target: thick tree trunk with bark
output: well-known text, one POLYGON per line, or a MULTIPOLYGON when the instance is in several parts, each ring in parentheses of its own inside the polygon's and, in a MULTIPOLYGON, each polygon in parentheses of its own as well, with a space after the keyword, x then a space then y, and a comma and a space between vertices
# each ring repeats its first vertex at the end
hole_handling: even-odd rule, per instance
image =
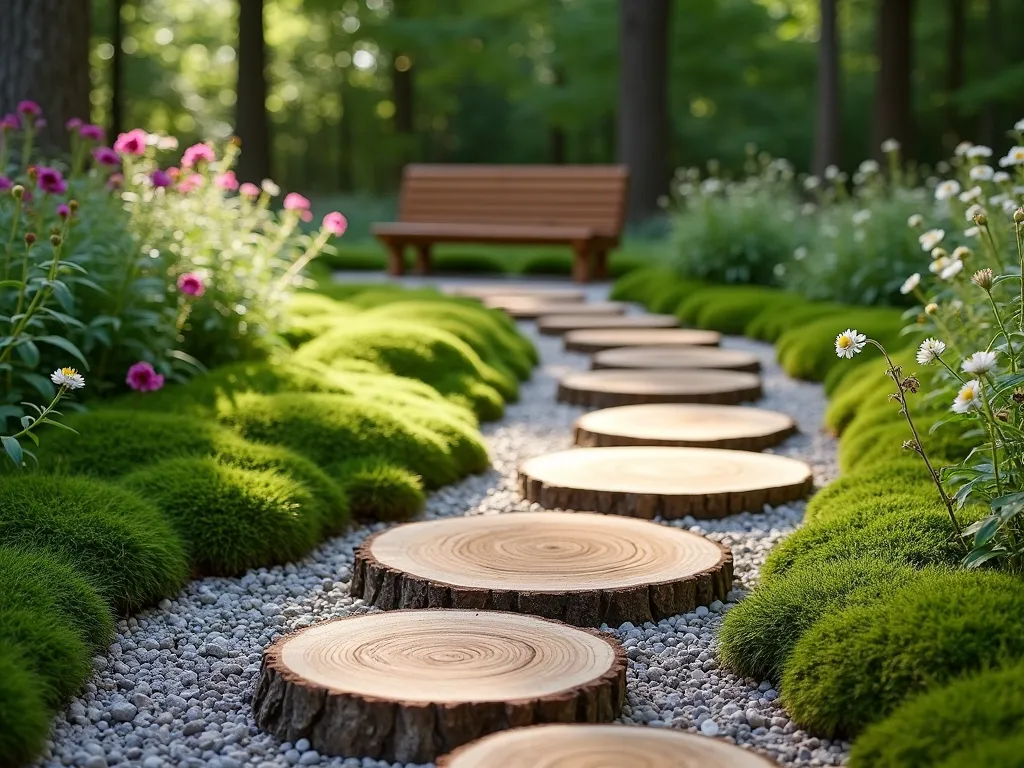
POLYGON ((112 22, 111 43, 113 50, 113 55, 111 61, 111 96, 109 122, 109 131, 111 140, 123 131, 124 53, 122 47, 122 42, 124 38, 122 14, 122 0, 112 0, 111 6, 112 22))
POLYGON ((65 122, 73 116, 87 121, 90 115, 90 95, 89 48, 91 28, 90 0, 4 0, 0 14, 0 112, 13 112, 20 100, 32 100, 41 104, 47 124, 41 131, 40 145, 55 147, 67 147, 68 139, 65 122))
POLYGON ((257 183, 271 175, 269 126, 266 105, 267 86, 266 75, 267 62, 263 23, 264 0, 239 0, 238 65, 236 118, 235 133, 243 142, 237 170, 240 179, 257 183))
POLYGON ((620 72, 618 158, 630 168, 630 186, 629 218, 635 222, 656 214, 658 198, 665 193, 669 176, 668 157, 669 118, 668 113, 668 37, 671 0, 620 0, 620 72))
POLYGON ((823 174, 825 168, 830 165, 841 166, 840 51, 836 13, 837 0, 820 0, 821 25, 818 52, 818 109, 814 166, 814 172, 819 175, 823 174))
POLYGON ((879 68, 876 80, 874 132, 874 151, 877 157, 881 155, 880 145, 886 140, 894 139, 900 143, 905 157, 910 155, 912 138, 911 109, 912 28, 914 0, 881 0, 878 4, 878 28, 877 32, 879 68))

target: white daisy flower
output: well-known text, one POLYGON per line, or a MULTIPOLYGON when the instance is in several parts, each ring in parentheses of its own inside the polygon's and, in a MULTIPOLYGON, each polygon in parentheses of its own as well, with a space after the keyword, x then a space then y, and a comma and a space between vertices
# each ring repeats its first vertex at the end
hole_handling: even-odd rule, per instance
POLYGON ((971 202, 982 196, 983 192, 980 186, 975 186, 970 189, 965 191, 960 194, 958 199, 962 202, 967 203, 971 202))
POLYGON ((1017 121, 1014 125, 1015 130, 1020 131, 1024 131, 1024 119, 1017 121))
POLYGON ((868 175, 877 173, 881 170, 879 164, 874 159, 869 159, 861 162, 859 166, 859 171, 863 174, 868 175))
POLYGON ((916 358, 919 365, 929 365, 945 352, 946 346, 942 341, 934 338, 930 338, 923 341, 920 346, 916 358))
POLYGON ((973 255, 973 251, 969 248, 965 246, 959 246, 952 252, 952 258, 960 260, 967 258, 969 258, 973 255))
POLYGON ((969 222, 973 222, 975 215, 986 213, 985 209, 979 204, 973 204, 965 211, 965 219, 969 222))
POLYGON ((803 185, 806 190, 812 190, 818 188, 820 185, 820 178, 814 175, 808 175, 804 180, 803 185))
POLYGON ((966 156, 970 158, 991 157, 994 151, 990 147, 983 145, 972 145, 966 152, 966 156))
POLYGON ((886 154, 899 151, 901 145, 898 140, 890 138, 882 142, 881 149, 886 154))
POLYGON ((1011 177, 1007 172, 1003 171, 999 171, 994 173, 992 180, 996 183, 1005 183, 1010 181, 1011 177))
POLYGON ((997 361, 997 353, 992 351, 979 351, 964 360, 961 367, 965 372, 977 375, 983 375, 990 372, 995 369, 997 361))
POLYGON ((871 210, 863 209, 855 212, 852 216, 853 223, 857 226, 861 226, 871 219, 871 210))
POLYGON ((961 191, 961 185, 955 180, 950 179, 939 183, 935 190, 935 199, 939 201, 944 201, 950 199, 956 195, 961 191))
POLYGON ((81 374, 79 374, 75 368, 66 367, 55 370, 51 375, 50 378, 53 383, 61 387, 71 390, 82 389, 85 385, 85 381, 81 374))
POLYGON ((901 294, 906 295, 912 292, 920 283, 921 277, 920 273, 914 273, 905 280, 900 289, 901 294))
POLYGON ((990 181, 994 175, 994 169, 988 165, 976 165, 970 169, 969 173, 971 180, 982 181, 990 181))
POLYGON ((840 174, 840 170, 837 166, 833 164, 826 167, 824 171, 824 175, 825 179, 832 181, 836 180, 840 174))
POLYGON ((965 156, 974 145, 969 141, 961 141, 955 148, 953 153, 957 156, 965 156))
POLYGON ((922 248, 926 252, 930 252, 941 242, 945 236, 945 231, 941 229, 932 229, 923 233, 919 238, 919 242, 922 248))
POLYGON ((863 350, 867 340, 867 337, 853 329, 848 329, 836 337, 835 344, 836 354, 841 358, 851 358, 863 350))
POLYGON ((937 275, 944 271, 950 264, 951 260, 947 257, 939 257, 932 261, 929 266, 929 271, 933 274, 937 275))
POLYGON ((999 165, 1002 167, 1007 167, 1013 165, 1019 165, 1024 164, 1024 146, 1017 146, 1010 149, 1004 157, 999 160, 999 165))
POLYGON ((970 238, 977 238, 980 234, 980 228, 977 226, 973 226, 964 230, 964 236, 970 238))
POLYGON ((944 280, 951 280, 962 271, 964 266, 962 261, 955 259, 951 259, 947 265, 942 270, 939 274, 940 278, 944 280))
POLYGON ((983 404, 981 398, 981 382, 977 380, 970 380, 963 385, 955 398, 951 408, 954 412, 962 414, 981 408, 983 404))
POLYGON ((913 214, 908 218, 907 223, 908 227, 916 229, 920 228, 924 226, 924 217, 920 214, 913 214))
POLYGON ((930 256, 933 260, 936 260, 946 258, 948 261, 949 254, 945 248, 940 247, 935 248, 931 251, 930 256))

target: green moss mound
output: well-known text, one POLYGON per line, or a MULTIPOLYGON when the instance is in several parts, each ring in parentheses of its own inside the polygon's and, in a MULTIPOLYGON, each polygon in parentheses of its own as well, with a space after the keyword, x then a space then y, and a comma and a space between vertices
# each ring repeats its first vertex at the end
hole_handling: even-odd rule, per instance
POLYGON ((42 751, 50 729, 50 717, 43 695, 45 684, 42 679, 30 670, 28 661, 14 645, 0 645, 0 767, 5 768, 17 768, 28 764, 42 751))
POLYGON ((797 722, 825 735, 854 734, 893 711, 907 697, 941 685, 957 676, 1024 656, 1024 583, 1015 577, 998 573, 953 571, 924 573, 905 587, 868 606, 855 606, 823 618, 797 642, 786 666, 781 688, 785 704, 797 722))
POLYGON ((1007 739, 998 735, 992 736, 991 740, 974 744, 952 754, 947 759, 935 764, 936 768, 963 768, 967 766, 983 766, 987 768, 1024 768, 1024 735, 1018 734, 1007 739))
POLYGON ((44 703, 54 709, 79 691, 92 672, 90 649, 74 629, 56 613, 40 608, 8 608, 0 610, 0 647, 13 647, 19 651, 29 671, 35 674, 42 683, 41 691, 44 703))
POLYGON ((906 700, 887 718, 867 728, 853 746, 849 764, 855 768, 930 768, 941 765, 945 768, 1000 768, 1024 764, 991 758, 993 746, 1016 745, 1016 755, 1024 756, 1022 725, 1024 721, 1024 664, 1015 664, 1009 667, 992 669, 968 676, 906 700), (953 762, 954 756, 973 756, 969 761, 953 762))
POLYGON ((868 603, 910 582, 918 572, 906 566, 869 558, 854 558, 794 569, 757 587, 753 593, 727 614, 719 637, 720 655, 727 664, 744 677, 778 680, 797 641, 819 618, 848 606, 868 603))
POLYGON ((398 521, 406 520, 418 514, 425 506, 425 496, 420 478, 408 470, 379 457, 367 457, 339 463, 336 468, 338 475, 343 478, 351 501, 353 513, 358 518, 371 520, 398 521))
POLYGON ((431 267, 433 271, 444 274, 503 274, 509 271, 506 262, 490 254, 482 253, 438 253, 433 256, 431 267))
POLYGON ((834 344, 836 336, 851 327, 878 341, 888 348, 902 347, 907 343, 900 335, 904 325, 900 312, 888 309, 850 308, 839 317, 828 316, 802 324, 782 334, 778 339, 776 345, 778 360, 787 374, 796 378, 818 381, 822 381, 835 365, 857 366, 866 364, 878 354, 874 348, 867 349, 854 359, 843 359, 836 356, 834 344))
POLYGON ((308 491, 299 483, 274 472, 242 469, 222 464, 211 458, 180 458, 163 461, 122 478, 120 484, 152 501, 164 514, 187 545, 194 569, 202 574, 235 575, 254 567, 286 562, 301 557, 319 541, 322 524, 308 491))
POLYGON ((86 578, 52 555, 0 546, 0 613, 12 609, 30 609, 43 610, 61 617, 95 651, 105 649, 113 639, 114 623, 110 607, 86 578))
POLYGON ((664 284, 674 281, 676 277, 673 271, 658 267, 650 267, 635 270, 616 280, 610 289, 609 296, 610 300, 627 301, 635 301, 646 305, 646 298, 652 286, 659 283, 664 284))
POLYGON ((52 554, 83 574, 105 599, 119 610, 132 611, 177 592, 188 576, 188 560, 182 541, 158 509, 147 500, 112 484, 89 478, 36 475, 18 475, 0 478, 0 542, 25 551, 52 554))
MULTIPOLYGON (((693 320, 698 327, 717 330, 724 333, 736 335, 743 334, 752 319, 767 308, 789 304, 797 298, 775 289, 751 286, 705 289, 702 301, 700 292, 694 295, 698 300, 698 306, 692 310, 693 320)), ((685 302, 679 305, 678 311, 680 315, 689 311, 685 302)))
POLYGON ((865 505, 870 506, 882 499, 889 499, 883 510, 901 509, 912 510, 936 505, 940 501, 936 487, 928 475, 923 461, 916 457, 908 457, 887 464, 875 465, 843 475, 815 494, 808 503, 804 518, 806 523, 841 517, 853 508, 865 505))
POLYGON ((521 265, 519 270, 522 275, 546 275, 569 276, 572 271, 573 257, 568 253, 538 253, 527 258, 521 265))
POLYGON ((843 305, 819 302, 809 302, 796 296, 788 295, 784 312, 778 311, 778 302, 772 302, 752 318, 745 328, 743 333, 748 337, 768 342, 774 342, 784 333, 803 324, 829 316, 839 315, 847 309, 843 305))
MULTIPOLYGON (((882 464, 901 457, 915 454, 903 448, 903 443, 913 437, 908 426, 897 414, 882 414, 880 418, 887 419, 881 424, 854 429, 851 425, 840 442, 838 455, 840 468, 844 472, 867 466, 882 464)), ((973 446, 962 438, 962 425, 944 424, 934 431, 930 431, 937 418, 933 416, 916 416, 915 421, 921 441, 933 463, 940 459, 947 462, 965 458, 973 446)))
POLYGON ((504 399, 516 396, 516 384, 485 363, 467 344, 450 333, 411 322, 392 320, 366 320, 333 331, 303 345, 295 352, 296 360, 301 363, 313 362, 330 365, 336 360, 350 358, 374 363, 383 371, 424 381, 455 402, 469 406, 483 421, 500 418, 504 410, 504 399))

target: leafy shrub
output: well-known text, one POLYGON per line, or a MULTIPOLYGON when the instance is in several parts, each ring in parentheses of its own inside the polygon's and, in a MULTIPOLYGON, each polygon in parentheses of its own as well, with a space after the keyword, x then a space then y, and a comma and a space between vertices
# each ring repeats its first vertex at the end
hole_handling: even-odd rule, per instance
POLYGON ((432 260, 433 270, 438 273, 459 274, 502 274, 509 271, 507 263, 494 255, 485 253, 435 253, 432 260))
POLYGON ((36 475, 0 476, 0 540, 7 546, 56 556, 89 579, 102 596, 123 612, 134 610, 177 592, 188 576, 188 561, 182 542, 157 508, 142 498, 112 484, 89 478, 36 475))
POLYGON ((350 499, 353 515, 362 519, 390 521, 407 520, 421 511, 425 503, 425 497, 419 477, 406 469, 379 457, 356 458, 339 464, 335 468, 339 476, 344 478, 346 489, 350 499))
POLYGON ((45 705, 55 708, 79 691, 92 672, 91 654, 88 647, 72 626, 56 613, 42 608, 8 608, 0 610, 0 647, 13 647, 20 652, 28 670, 34 673, 42 683, 41 691, 45 705))
POLYGON ((531 255, 522 263, 519 270, 521 274, 530 275, 553 275, 566 276, 571 274, 572 270, 573 258, 569 253, 548 252, 531 255))
POLYGON ((796 642, 782 680, 783 701, 797 722, 829 736, 840 733, 853 734, 890 713, 908 696, 934 688, 966 672, 976 671, 1024 655, 1024 584, 1010 575, 987 572, 930 572, 869 606, 854 606, 823 618, 796 642))
POLYGON ((1014 746, 1017 757, 1024 756, 1021 727, 1024 717, 1024 665, 1018 663, 1011 666, 982 671, 908 699, 885 719, 868 727, 854 744, 849 763, 856 768, 930 768, 941 765, 945 768, 965 768, 969 766, 992 768, 1008 768, 1021 763, 1006 759, 1001 750, 993 750, 993 746, 1014 746))
POLYGON ((180 458, 166 460, 123 477, 120 484, 152 501, 164 514, 186 545, 195 570, 205 574, 234 575, 254 567, 284 562, 299 558, 318 542, 323 525, 309 494, 301 484, 274 472, 242 469, 222 464, 211 458, 180 458))
POLYGON ((850 605, 866 604, 911 581, 917 572, 906 566, 880 559, 854 558, 796 568, 757 587, 754 592, 728 613, 719 636, 720 653, 725 662, 744 677, 778 680, 785 667, 787 659, 798 639, 820 618, 850 605))
POLYGON ((114 623, 110 607, 85 577, 55 557, 38 552, 22 551, 5 546, 0 548, 0 612, 10 609, 36 609, 57 615, 73 628, 94 650, 106 649, 113 637, 114 623))
POLYGON ((50 730, 50 718, 43 696, 45 685, 42 679, 30 670, 28 661, 22 654, 21 649, 11 645, 0 645, 0 765, 4 768, 18 768, 29 763, 42 750, 50 730))

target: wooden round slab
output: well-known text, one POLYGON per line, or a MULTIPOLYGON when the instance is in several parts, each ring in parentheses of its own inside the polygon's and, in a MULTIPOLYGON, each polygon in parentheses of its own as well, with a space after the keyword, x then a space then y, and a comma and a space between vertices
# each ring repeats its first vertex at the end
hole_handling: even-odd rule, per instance
POLYGON ((277 639, 264 653, 260 676, 252 699, 256 724, 283 740, 307 739, 320 753, 423 764, 480 736, 513 727, 550 722, 609 722, 619 715, 624 694, 626 661, 623 649, 608 635, 522 614, 455 610, 422 610, 358 615, 322 623, 277 639))
POLYGON ((760 512, 765 504, 776 505, 804 497, 812 490, 811 468, 805 463, 780 456, 748 452, 697 448, 629 446, 602 448, 579 448, 542 455, 523 462, 519 468, 519 488, 524 498, 548 508, 587 510, 651 519, 656 516, 673 519, 690 515, 697 518, 719 518, 744 511, 760 512))
POLYGON ((446 286, 442 289, 449 294, 485 300, 489 298, 502 297, 528 297, 552 302, 567 303, 583 302, 586 298, 585 291, 576 289, 549 287, 511 282, 505 283, 497 282, 493 283, 453 285, 446 286))
POLYGON ((732 554, 725 547, 690 532, 638 520, 580 513, 538 512, 450 518, 402 525, 369 537, 357 550, 350 594, 383 609, 445 607, 514 611, 561 620, 576 626, 618 626, 627 621, 641 623, 687 612, 718 599, 725 600, 732 585, 732 554))
POLYGON ((581 329, 567 332, 564 337, 564 346, 566 350, 591 354, 606 349, 634 346, 651 346, 657 345, 718 346, 722 335, 715 331, 675 328, 662 328, 646 329, 640 328, 620 329, 581 329))
POLYGON ((592 369, 703 369, 736 370, 758 373, 761 368, 760 360, 754 355, 745 351, 687 346, 663 346, 630 347, 610 349, 596 353, 592 358, 592 369))
POLYGON ((774 763, 752 752, 722 740, 665 728, 616 725, 546 725, 497 733, 467 745, 437 760, 437 768, 625 768, 771 768, 774 763))
POLYGON ((557 395, 558 401, 593 408, 605 408, 623 405, 654 403, 680 403, 735 404, 759 399, 762 394, 760 376, 745 372, 708 370, 606 369, 572 373, 560 380, 557 395))
POLYGON ((591 316, 575 314, 541 316, 538 320, 537 326, 540 333, 547 335, 561 335, 569 331, 584 329, 636 329, 673 328, 678 326, 678 320, 674 315, 655 314, 591 316))
POLYGON ((562 314, 583 315, 623 315, 629 306, 621 302, 603 302, 583 303, 557 302, 529 297, 503 296, 484 299, 485 305, 491 308, 500 309, 516 319, 535 319, 542 316, 562 314))
POLYGON ((575 445, 587 447, 604 447, 637 445, 718 448, 736 450, 760 451, 778 444, 797 431, 794 421, 786 414, 749 407, 677 404, 645 404, 611 408, 590 412, 580 417, 575 424, 575 445))

